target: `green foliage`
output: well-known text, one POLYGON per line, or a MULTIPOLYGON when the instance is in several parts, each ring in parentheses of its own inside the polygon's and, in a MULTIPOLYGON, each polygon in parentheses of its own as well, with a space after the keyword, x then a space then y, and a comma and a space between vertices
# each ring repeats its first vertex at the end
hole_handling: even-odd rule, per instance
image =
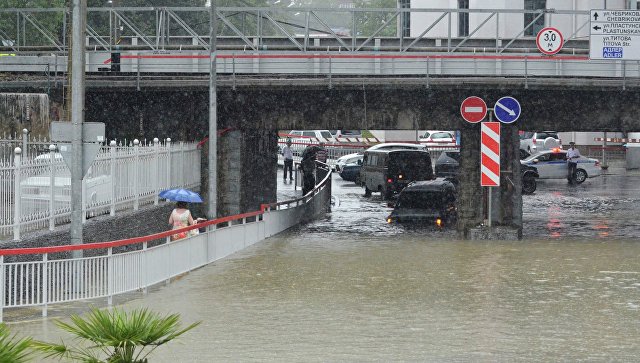
MULTIPOLYGON (((390 37, 396 36, 397 32, 397 17, 391 20, 394 14, 393 12, 364 12, 358 14, 356 18, 356 27, 358 32, 358 36, 369 37, 379 28, 384 24, 391 21, 381 32, 376 35, 377 37, 381 37, 385 36, 390 37)), ((396 0, 354 0, 354 4, 356 8, 385 8, 396 9, 397 5, 396 0)))
POLYGON ((147 357, 158 347, 165 344, 199 325, 200 322, 194 323, 183 329, 179 327, 179 315, 173 314, 163 317, 146 309, 137 309, 129 313, 115 308, 111 312, 94 309, 84 317, 73 315, 69 324, 61 321, 55 322, 59 327, 75 336, 79 344, 75 346, 70 346, 62 342, 58 344, 42 342, 33 342, 33 346, 47 357, 86 362, 122 363, 147 362, 147 357))
POLYGON ((19 363, 28 361, 33 353, 30 347, 32 340, 31 338, 16 339, 16 335, 11 336, 9 329, 5 324, 0 324, 0 362, 12 362, 19 363))

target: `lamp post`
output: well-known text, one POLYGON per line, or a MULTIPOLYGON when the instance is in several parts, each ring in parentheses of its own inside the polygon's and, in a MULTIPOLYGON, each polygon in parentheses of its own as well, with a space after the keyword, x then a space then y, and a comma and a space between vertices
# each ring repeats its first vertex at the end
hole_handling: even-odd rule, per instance
POLYGON ((208 160, 208 186, 207 215, 209 219, 215 219, 217 216, 217 103, 216 80, 217 75, 216 66, 216 46, 217 22, 215 0, 210 0, 210 68, 209 91, 209 137, 208 160))

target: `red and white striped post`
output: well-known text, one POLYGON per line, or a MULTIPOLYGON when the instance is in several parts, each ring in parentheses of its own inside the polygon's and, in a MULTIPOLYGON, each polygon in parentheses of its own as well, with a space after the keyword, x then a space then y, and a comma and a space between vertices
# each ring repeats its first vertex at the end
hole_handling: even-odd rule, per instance
POLYGON ((500 187, 500 122, 483 122, 481 125, 481 186, 488 188, 487 226, 491 227, 492 201, 492 192, 491 187, 500 187))

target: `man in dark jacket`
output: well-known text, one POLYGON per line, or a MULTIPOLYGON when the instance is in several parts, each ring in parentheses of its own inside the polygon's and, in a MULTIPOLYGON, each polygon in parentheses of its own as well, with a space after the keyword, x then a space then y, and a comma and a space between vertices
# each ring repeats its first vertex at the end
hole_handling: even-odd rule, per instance
POLYGON ((312 145, 305 148, 301 156, 301 167, 303 174, 303 195, 305 195, 315 187, 315 163, 317 151, 320 149, 318 146, 312 145))

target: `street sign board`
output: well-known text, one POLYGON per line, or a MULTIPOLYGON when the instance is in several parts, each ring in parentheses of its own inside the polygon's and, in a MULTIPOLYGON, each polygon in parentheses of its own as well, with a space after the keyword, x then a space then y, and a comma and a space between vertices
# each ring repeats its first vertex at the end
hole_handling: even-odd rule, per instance
POLYGON ((521 107, 518 101, 513 97, 507 96, 499 99, 495 104, 493 110, 495 116, 500 122, 507 123, 512 123, 516 121, 519 117, 521 113, 521 107))
POLYGON ((640 60, 640 10, 591 10, 590 15, 590 44, 589 59, 595 59, 634 60, 640 60))
POLYGON ((481 186, 493 187, 500 186, 500 122, 483 122, 481 125, 481 186))
POLYGON ((463 101, 460 108, 463 119, 471 123, 476 123, 482 121, 485 117, 487 113, 487 107, 485 102, 482 98, 475 96, 470 96, 463 101))
MULTIPOLYGON (((105 141, 105 124, 96 122, 82 122, 82 132, 83 138, 82 142, 93 143, 101 143, 105 141)), ((72 122, 51 122, 50 132, 51 140, 55 142, 72 142, 73 126, 72 122)))
MULTIPOLYGON (((82 162, 83 177, 87 174, 88 170, 93 163, 102 145, 98 143, 84 143, 82 147, 83 147, 82 162)), ((72 169, 72 154, 73 145, 70 143, 58 143, 58 149, 65 163, 70 170, 72 169)))
POLYGON ((564 40, 562 35, 558 29, 551 27, 545 27, 538 32, 536 39, 536 44, 539 50, 543 53, 547 55, 552 55, 558 53, 561 49, 564 43, 564 40))

